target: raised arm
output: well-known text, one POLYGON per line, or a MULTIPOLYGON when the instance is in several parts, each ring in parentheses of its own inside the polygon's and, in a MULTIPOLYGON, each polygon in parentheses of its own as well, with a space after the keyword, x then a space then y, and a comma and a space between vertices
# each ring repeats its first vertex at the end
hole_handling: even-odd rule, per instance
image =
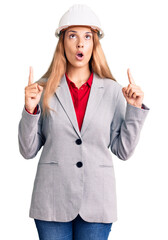
POLYGON ((45 138, 42 133, 42 119, 41 108, 39 103, 41 98, 41 95, 43 91, 43 87, 42 87, 36 83, 33 83, 33 69, 30 67, 29 79, 27 88, 26 86, 25 89, 25 104, 22 112, 22 116, 19 123, 18 130, 18 134, 19 150, 21 154, 25 159, 29 159, 35 157, 37 153, 45 142, 45 138), (37 114, 34 115, 32 114, 37 106, 38 108, 37 114), (27 109, 28 111, 25 110, 27 109))
POLYGON ((111 124, 111 151, 122 160, 127 160, 132 154, 138 142, 140 135, 141 130, 146 117, 150 109, 142 103, 144 95, 140 87, 136 86, 134 81, 130 73, 129 68, 127 72, 128 74, 129 82, 128 86, 119 90, 117 101, 116 108, 113 120, 111 124), (125 107, 125 98, 127 102, 126 109, 125 107))

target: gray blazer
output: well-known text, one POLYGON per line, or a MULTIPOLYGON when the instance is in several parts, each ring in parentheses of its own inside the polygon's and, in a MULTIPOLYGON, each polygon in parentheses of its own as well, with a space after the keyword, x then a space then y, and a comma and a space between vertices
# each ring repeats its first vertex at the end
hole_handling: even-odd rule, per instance
MULTIPOLYGON (((122 86, 118 83, 110 79, 102 79, 94 72, 93 80, 81 131, 79 130, 75 111, 65 75, 61 79, 60 84, 51 98, 49 104, 56 112, 51 111, 49 116, 42 117, 42 97, 38 105, 39 109, 38 114, 34 115, 30 114, 23 107, 22 116, 18 128, 18 133, 19 149, 22 156, 26 159, 33 159, 43 145, 42 152, 39 159, 32 195, 29 213, 29 217, 42 220, 67 222, 73 220, 79 213, 85 221, 92 222, 110 223, 117 220, 116 191, 116 187, 112 153, 122 160, 128 159, 132 154, 137 144, 144 121, 150 109, 143 104, 144 109, 137 108, 127 103, 126 102, 122 92, 122 86)), ((40 79, 45 81, 48 79, 40 79)))

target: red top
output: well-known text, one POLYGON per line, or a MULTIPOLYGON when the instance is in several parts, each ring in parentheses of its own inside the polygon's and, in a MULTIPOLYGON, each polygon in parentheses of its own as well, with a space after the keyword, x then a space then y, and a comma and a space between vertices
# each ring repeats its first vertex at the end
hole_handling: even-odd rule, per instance
POLYGON ((65 72, 67 82, 69 87, 73 102, 75 110, 78 123, 79 129, 81 130, 82 125, 84 116, 90 91, 92 83, 93 77, 93 72, 92 72, 88 80, 78 89, 75 84, 75 83, 71 81, 68 77, 66 73, 65 72))
MULTIPOLYGON (((75 110, 78 123, 79 128, 81 131, 81 129, 86 108, 88 99, 90 92, 91 87, 93 78, 93 72, 92 72, 88 80, 78 89, 75 84, 75 83, 71 81, 68 77, 66 73, 65 74, 66 78, 69 88, 73 102, 75 110)), ((37 107, 36 107, 33 113, 32 114, 35 114, 37 113, 37 107)), ((25 110, 31 114, 28 110, 25 107, 25 110)))

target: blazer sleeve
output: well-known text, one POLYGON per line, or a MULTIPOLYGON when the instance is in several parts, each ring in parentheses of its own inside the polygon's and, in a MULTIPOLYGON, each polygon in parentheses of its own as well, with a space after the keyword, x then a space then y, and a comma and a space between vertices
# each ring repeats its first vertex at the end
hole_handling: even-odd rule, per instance
POLYGON ((123 95, 122 91, 122 87, 121 87, 118 94, 115 111, 110 130, 110 147, 112 152, 119 158, 123 160, 127 160, 132 154, 138 142, 143 124, 149 111, 149 109, 146 105, 142 104, 143 109, 134 106, 127 103, 125 106, 126 101, 123 95))
POLYGON ((45 138, 42 132, 42 117, 40 104, 38 104, 38 110, 36 114, 31 114, 26 111, 24 106, 22 113, 22 116, 18 126, 18 134, 19 150, 22 156, 26 159, 30 159, 35 157, 37 153, 44 144, 45 142, 45 138))

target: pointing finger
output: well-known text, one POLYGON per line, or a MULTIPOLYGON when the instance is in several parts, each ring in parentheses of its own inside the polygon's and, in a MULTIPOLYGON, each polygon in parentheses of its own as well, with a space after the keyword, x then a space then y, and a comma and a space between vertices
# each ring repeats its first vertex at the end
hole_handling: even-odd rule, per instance
POLYGON ((33 83, 33 68, 31 66, 29 69, 29 78, 28 85, 34 84, 33 83))
POLYGON ((129 68, 127 70, 128 77, 130 84, 135 84, 135 82, 132 76, 129 68))

